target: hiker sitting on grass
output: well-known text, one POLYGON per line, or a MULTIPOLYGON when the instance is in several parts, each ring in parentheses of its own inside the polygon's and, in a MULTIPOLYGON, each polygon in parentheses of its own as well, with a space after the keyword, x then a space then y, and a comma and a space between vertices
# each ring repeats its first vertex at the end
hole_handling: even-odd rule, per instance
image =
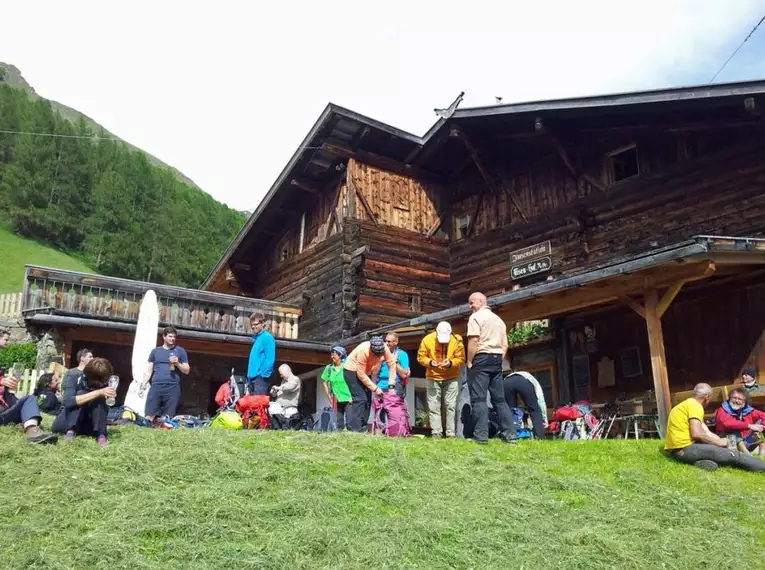
POLYGON ((293 374, 291 367, 287 364, 283 364, 277 369, 282 379, 282 383, 271 388, 271 393, 275 398, 275 403, 282 408, 285 417, 290 417, 296 413, 299 404, 301 385, 301 381, 299 377, 293 374))
POLYGON ((728 440, 712 433, 704 422, 704 408, 711 401, 713 392, 709 384, 701 383, 695 386, 693 396, 680 403, 671 410, 668 419, 665 448, 675 460, 707 470, 716 470, 719 464, 730 465, 752 471, 765 472, 765 462, 751 456, 742 454, 736 449, 729 449, 728 440))
POLYGON ((758 410, 747 404, 747 391, 742 388, 735 388, 730 392, 729 397, 718 409, 716 415, 716 433, 732 442, 741 453, 765 456, 765 444, 760 437, 765 429, 765 412, 758 410))
MULTIPOLYGON (((18 399, 15 394, 9 391, 18 389, 18 379, 4 374, 0 370, 0 425, 21 424, 29 443, 33 444, 44 443, 53 443, 57 442, 57 436, 43 431, 40 426, 42 418, 36 399, 32 396, 28 396, 18 399)), ((9 342, 10 332, 0 329, 0 349, 4 348, 9 342)))
POLYGON ((107 447, 107 421, 108 407, 106 403, 106 397, 116 398, 116 389, 108 387, 108 378, 114 374, 113 367, 107 359, 101 358, 93 358, 85 367, 81 376, 68 376, 65 382, 63 390, 63 408, 56 418, 53 424, 53 431, 57 433, 66 433, 65 440, 70 441, 77 435, 95 436, 99 445, 103 447, 107 447))
POLYGON ((60 382, 58 375, 55 373, 44 373, 38 378, 34 395, 38 403, 40 410, 49 414, 56 415, 60 412, 62 404, 57 393, 59 388, 60 382))

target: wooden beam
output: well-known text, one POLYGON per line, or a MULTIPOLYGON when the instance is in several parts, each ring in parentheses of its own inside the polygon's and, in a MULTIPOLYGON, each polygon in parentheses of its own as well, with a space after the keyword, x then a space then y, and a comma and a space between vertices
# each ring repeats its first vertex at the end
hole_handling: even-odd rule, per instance
POLYGON ((375 225, 380 226, 379 222, 366 198, 363 194, 353 182, 349 175, 348 179, 348 183, 352 188, 352 189, 355 194, 360 200, 366 212, 375 225))
POLYGON ((290 184, 306 192, 311 194, 318 195, 322 193, 322 188, 308 181, 304 181, 297 179, 292 179, 290 184))
POLYGON ((474 229, 477 225, 477 219, 483 205, 484 200, 485 192, 481 192, 475 209, 469 221, 469 224, 466 232, 468 236, 473 235, 474 229))
POLYGON ((645 319, 645 310, 643 305, 628 296, 624 296, 620 298, 625 304, 636 312, 640 316, 645 319))
POLYGON ((370 152, 357 149, 351 149, 339 144, 323 143, 321 148, 328 153, 337 156, 344 158, 353 158, 363 163, 392 172, 419 179, 432 181, 443 185, 447 185, 448 181, 442 176, 404 163, 398 160, 370 152))
POLYGON ((653 379, 658 411, 660 431, 663 438, 666 433, 667 422, 671 406, 671 399, 667 369, 662 325, 660 316, 658 312, 659 304, 658 292, 654 287, 645 291, 645 310, 653 379))
POLYGON ((606 192, 606 187, 591 176, 590 175, 580 171, 574 164, 568 152, 558 139, 550 134, 549 137, 556 149, 562 161, 573 177, 577 182, 580 178, 588 182, 593 186, 602 192, 606 192))
POLYGON ((685 283, 685 281, 677 281, 668 288, 660 300, 658 301, 657 310, 658 317, 661 318, 669 306, 675 298, 685 283))
MULTIPOLYGON (((462 130, 457 129, 456 133, 463 142, 474 163, 490 192, 495 195, 499 194, 495 185, 480 158, 477 151, 468 138, 462 130)), ((524 221, 528 222, 528 218, 520 204, 519 200, 513 191, 505 189, 513 204, 520 214, 524 221)))
POLYGON ((446 214, 446 210, 439 213, 437 218, 435 222, 431 226, 426 233, 427 237, 432 237, 436 233, 443 223, 446 214))

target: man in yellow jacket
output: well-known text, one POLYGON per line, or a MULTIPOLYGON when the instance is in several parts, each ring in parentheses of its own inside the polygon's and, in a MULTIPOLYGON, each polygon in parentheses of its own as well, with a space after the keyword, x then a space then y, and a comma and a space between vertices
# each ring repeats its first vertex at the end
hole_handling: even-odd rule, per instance
POLYGON ((434 332, 430 333, 423 338, 419 347, 417 355, 418 362, 426 369, 427 389, 427 401, 432 437, 441 437, 445 433, 447 438, 455 436, 456 422, 455 418, 456 406, 460 388, 459 382, 461 365, 465 363, 465 351, 461 335, 453 334, 450 324, 446 322, 440 322, 434 332), (445 430, 442 424, 441 409, 443 405, 446 409, 446 421, 445 430))

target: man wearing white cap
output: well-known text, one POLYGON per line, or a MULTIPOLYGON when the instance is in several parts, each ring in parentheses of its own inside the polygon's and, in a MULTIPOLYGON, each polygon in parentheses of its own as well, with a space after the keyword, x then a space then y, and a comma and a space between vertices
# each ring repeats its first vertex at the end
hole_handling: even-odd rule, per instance
POLYGON ((446 438, 455 436, 456 420, 455 415, 457 399, 459 394, 460 367, 465 361, 465 350, 461 336, 453 333, 449 322, 440 322, 435 331, 430 333, 423 338, 419 347, 417 356, 418 362, 426 369, 427 389, 427 402, 432 437, 441 437, 445 431, 446 438), (441 408, 446 407, 446 415, 445 430, 442 424, 441 408))

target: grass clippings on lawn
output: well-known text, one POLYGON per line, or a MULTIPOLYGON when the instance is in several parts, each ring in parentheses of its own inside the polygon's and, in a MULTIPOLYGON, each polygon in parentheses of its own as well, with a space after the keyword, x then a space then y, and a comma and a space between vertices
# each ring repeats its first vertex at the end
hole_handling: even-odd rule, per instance
POLYGON ((70 445, 27 447, 18 428, 0 428, 4 504, 0 510, 0 531, 4 537, 0 568, 518 568, 756 568, 764 566, 763 477, 726 468, 710 473, 671 462, 659 453, 659 441, 525 442, 513 447, 495 441, 482 447, 463 440, 398 440, 360 435, 281 432, 162 431, 129 427, 112 430, 109 449, 101 450, 93 440, 79 438, 70 445))

